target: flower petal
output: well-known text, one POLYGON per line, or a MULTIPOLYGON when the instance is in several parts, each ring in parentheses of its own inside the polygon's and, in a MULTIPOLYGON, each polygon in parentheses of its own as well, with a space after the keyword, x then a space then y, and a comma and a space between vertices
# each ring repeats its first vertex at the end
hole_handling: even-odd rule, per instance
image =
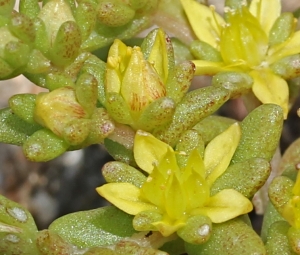
POLYGON ((153 170, 147 179, 147 180, 143 185, 140 192, 141 198, 146 200, 160 208, 164 208, 166 205, 166 198, 165 198, 167 190, 169 190, 168 184, 168 180, 175 174, 179 172, 179 169, 176 163, 176 159, 174 153, 171 149, 168 149, 162 160, 160 160, 157 166, 155 166, 153 170))
POLYGON ((220 37, 222 27, 225 23, 224 19, 217 13, 215 12, 214 7, 208 7, 197 2, 193 0, 181 0, 182 5, 185 11, 192 28, 198 39, 205 42, 209 44, 215 48, 217 48, 218 44, 218 40, 220 37))
POLYGON ((135 215, 143 211, 150 210, 156 210, 156 208, 153 204, 146 203, 139 199, 140 193, 140 189, 133 185, 128 183, 109 183, 97 188, 96 187, 96 191, 103 197, 111 203, 123 211, 131 215, 135 215))
POLYGON ((300 172, 298 172, 295 184, 293 188, 293 194, 297 196, 300 196, 300 172))
POLYGON ((148 173, 151 173, 155 164, 156 166, 166 154, 168 149, 173 150, 169 145, 159 140, 149 133, 145 132, 141 130, 138 130, 135 137, 134 144, 134 157, 136 162, 139 167, 148 173))
POLYGON ((272 73, 272 71, 267 69, 262 70, 254 70, 249 73, 254 80, 252 90, 256 97, 264 104, 271 103, 279 105, 283 108, 284 114, 284 118, 287 118, 288 110, 288 104, 289 92, 287 82, 280 77, 272 73))
POLYGON ((201 60, 193 60, 192 62, 195 64, 196 68, 195 75, 213 75, 219 72, 224 71, 225 64, 222 62, 216 62, 201 60))
POLYGON ((280 16, 281 10, 281 1, 279 0, 252 0, 249 9, 250 11, 259 21, 266 34, 268 35, 270 30, 275 22, 276 19, 280 16))
POLYGON ((191 213, 194 215, 201 214, 207 215, 211 219, 213 223, 220 223, 234 218, 243 214, 249 213, 253 208, 251 201, 235 190, 231 189, 226 189, 221 191, 214 196, 209 199, 205 207, 197 209, 191 213))
POLYGON ((268 63, 272 64, 273 63, 278 60, 287 56, 288 56, 300 53, 300 31, 298 31, 294 33, 292 37, 291 37, 285 42, 278 45, 275 45, 269 49, 268 54, 268 63))
POLYGON ((241 133, 240 127, 238 123, 235 123, 229 127, 229 128, 219 135, 214 138, 207 146, 205 150, 204 159, 204 163, 207 177, 206 180, 209 185, 212 185, 215 180, 221 175, 222 175, 227 168, 236 149, 238 145, 240 139, 241 133))

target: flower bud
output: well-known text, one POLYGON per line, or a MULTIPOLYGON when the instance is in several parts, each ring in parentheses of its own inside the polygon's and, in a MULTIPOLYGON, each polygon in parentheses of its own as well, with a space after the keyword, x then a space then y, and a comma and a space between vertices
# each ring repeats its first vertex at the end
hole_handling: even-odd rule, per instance
POLYGON ((86 138, 89 132, 89 115, 84 109, 77 101, 74 89, 70 87, 63 87, 48 93, 41 93, 37 96, 36 103, 35 114, 34 112, 35 119, 38 123, 48 128, 55 134, 60 137, 62 137, 69 143, 73 145, 79 144, 83 142, 86 138))
MULTIPOLYGON (((123 124, 131 125, 133 128, 137 129, 143 124, 139 122, 142 114, 153 101, 166 96, 166 91, 163 79, 152 64, 144 58, 142 51, 139 47, 128 47, 119 40, 116 40, 110 49, 107 61, 106 78, 105 82, 106 102, 105 106, 114 119, 123 124), (124 112, 128 112, 124 116, 124 112)), ((163 106, 174 108, 173 103, 169 104, 164 103, 163 106)), ((156 107, 159 112, 161 111, 161 105, 156 107)), ((149 129, 153 128, 152 125, 149 129)))

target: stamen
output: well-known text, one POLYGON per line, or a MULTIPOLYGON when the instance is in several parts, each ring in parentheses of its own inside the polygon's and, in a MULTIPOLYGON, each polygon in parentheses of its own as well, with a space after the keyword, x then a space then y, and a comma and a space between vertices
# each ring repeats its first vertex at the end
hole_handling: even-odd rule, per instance
POLYGON ((153 167, 158 166, 158 161, 156 160, 155 159, 152 163, 152 165, 155 166, 153 167))
POLYGON ((225 6, 224 9, 224 13, 228 13, 233 11, 232 10, 229 6, 225 6))
POLYGON ((154 179, 152 177, 148 176, 146 180, 146 182, 150 182, 154 179))
POLYGON ((215 24, 220 32, 221 28, 221 27, 218 21, 217 22, 216 13, 215 9, 216 11, 216 9, 214 5, 210 5, 209 7, 212 13, 213 19, 215 23, 215 24))

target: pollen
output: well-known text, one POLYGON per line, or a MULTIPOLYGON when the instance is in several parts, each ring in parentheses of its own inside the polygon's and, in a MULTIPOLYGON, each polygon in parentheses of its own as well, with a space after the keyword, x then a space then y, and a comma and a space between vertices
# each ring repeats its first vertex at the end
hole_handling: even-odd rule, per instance
POLYGON ((146 182, 151 182, 153 179, 150 175, 146 180, 146 182))

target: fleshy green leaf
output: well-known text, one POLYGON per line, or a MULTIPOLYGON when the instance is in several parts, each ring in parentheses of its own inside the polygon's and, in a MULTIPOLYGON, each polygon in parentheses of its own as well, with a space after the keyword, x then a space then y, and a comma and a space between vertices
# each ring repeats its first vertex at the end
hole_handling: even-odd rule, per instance
POLYGON ((37 228, 33 219, 30 213, 20 205, 0 195, 0 254, 10 255, 19 254, 17 255, 39 254, 36 247, 35 242, 36 237, 37 233, 37 228))
POLYGON ((23 120, 15 114, 13 113, 11 109, 7 108, 5 108, 0 110, 0 131, 1 129, 0 136, 0 141, 6 143, 18 145, 22 145, 33 133, 41 128, 39 125, 35 124, 30 124, 23 120))
POLYGON ((48 161, 52 159, 57 157, 62 154, 68 149, 69 145, 65 141, 58 137, 49 130, 45 129, 40 129, 33 134, 27 139, 23 145, 23 151, 26 157, 30 160, 39 162, 44 161, 48 161))
POLYGON ((111 206, 110 206, 92 210, 73 213, 69 214, 57 219, 49 226, 49 230, 54 232, 61 236, 65 240, 72 244, 76 245, 79 247, 86 248, 105 245, 112 245, 125 237, 129 237, 136 232, 135 231, 132 226, 132 219, 133 217, 111 206))
POLYGON ((186 248, 186 252, 190 255, 216 254, 221 255, 253 254, 266 254, 265 248, 263 243, 260 238, 253 229, 240 219, 235 219, 219 224, 213 224, 213 233, 209 240, 205 243, 201 245, 194 245, 187 243, 185 244, 186 248))

